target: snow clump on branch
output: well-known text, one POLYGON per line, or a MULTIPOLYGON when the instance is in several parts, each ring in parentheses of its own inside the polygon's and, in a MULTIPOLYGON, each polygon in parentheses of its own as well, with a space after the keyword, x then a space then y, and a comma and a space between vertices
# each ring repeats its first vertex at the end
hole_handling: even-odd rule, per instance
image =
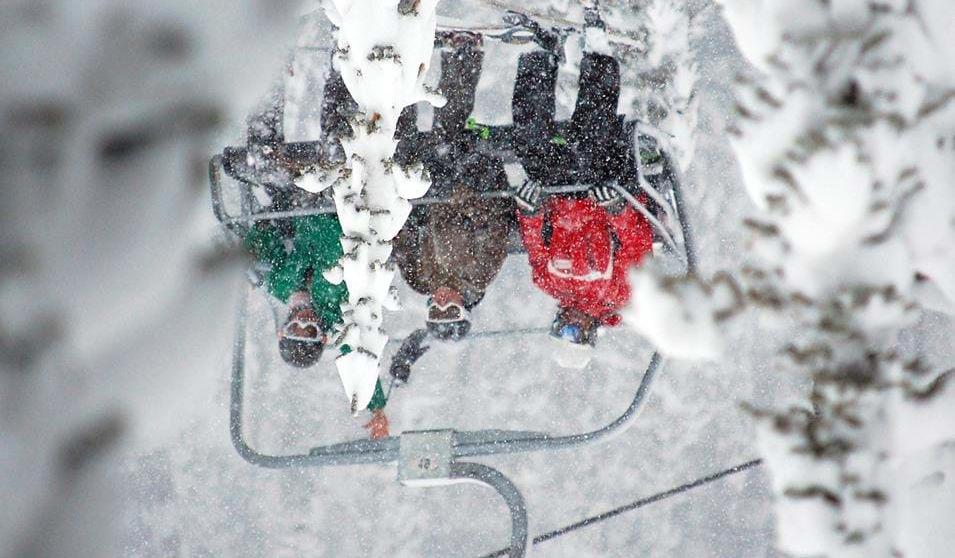
POLYGON ((623 314, 626 323, 638 330, 665 354, 678 354, 681 358, 696 360, 714 360, 724 352, 724 341, 720 329, 720 324, 734 315, 741 304, 741 296, 734 281, 724 274, 708 283, 691 276, 687 281, 677 277, 669 277, 662 273, 651 263, 647 267, 631 273, 631 283, 633 291, 633 302, 623 314))

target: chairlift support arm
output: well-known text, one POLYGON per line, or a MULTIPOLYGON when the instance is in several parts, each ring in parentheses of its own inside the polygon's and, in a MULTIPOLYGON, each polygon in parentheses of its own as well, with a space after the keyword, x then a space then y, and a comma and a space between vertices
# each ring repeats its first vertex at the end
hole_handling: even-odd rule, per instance
POLYGON ((497 491, 503 498, 509 510, 511 517, 511 530, 510 545, 506 553, 507 558, 523 558, 526 554, 529 544, 527 511, 524 499, 517 487, 504 475, 499 471, 489 466, 477 463, 467 462, 452 462, 451 467, 451 479, 461 479, 477 482, 490 487, 497 491))

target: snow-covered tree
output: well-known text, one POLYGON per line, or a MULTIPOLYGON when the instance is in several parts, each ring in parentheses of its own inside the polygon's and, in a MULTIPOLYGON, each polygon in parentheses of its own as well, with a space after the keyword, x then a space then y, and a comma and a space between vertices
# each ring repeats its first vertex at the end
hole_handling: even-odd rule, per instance
MULTIPOLYGON (((423 82, 430 62, 435 30, 437 0, 389 1, 384 3, 332 0, 324 4, 329 19, 337 29, 336 65, 359 109, 352 122, 352 136, 342 139, 347 161, 334 182, 333 191, 342 231, 343 258, 328 279, 334 282, 346 282, 350 297, 344 308, 344 327, 342 342, 352 350, 337 359, 336 364, 353 411, 364 408, 373 395, 381 356, 388 339, 381 327, 385 308, 397 309, 397 298, 391 285, 396 271, 389 260, 393 241, 410 213, 411 205, 407 200, 422 196, 431 185, 421 167, 402 169, 392 160, 397 144, 395 136, 398 119, 404 107, 423 101, 441 104, 440 97, 425 90, 423 82)), ((310 191, 319 191, 330 184, 308 175, 299 185, 310 191)))
POLYGON ((750 409, 763 426, 761 439, 777 498, 778 544, 792 555, 859 556, 928 555, 933 551, 911 545, 912 500, 906 497, 910 482, 897 475, 907 460, 955 436, 951 375, 925 368, 917 357, 898 350, 898 335, 915 321, 923 306, 954 299, 955 196, 950 188, 955 172, 955 82, 948 60, 954 44, 941 21, 955 21, 955 7, 946 1, 831 2, 724 0, 725 12, 743 52, 756 69, 739 80, 737 125, 731 130, 747 190, 759 211, 744 223, 752 232, 751 252, 739 268, 715 281, 677 280, 643 272, 635 278, 635 323, 640 330, 670 353, 701 357, 718 355, 725 341, 726 322, 746 306, 761 313, 760 324, 787 332, 776 363, 781 373, 794 372, 812 383, 809 401, 786 408, 750 409))
POLYGON ((0 194, 0 447, 0 556, 114 556, 118 554, 116 485, 117 457, 165 440, 212 387, 216 350, 229 336, 222 317, 229 315, 239 259, 214 249, 203 173, 214 133, 225 119, 243 114, 264 88, 256 79, 279 59, 295 2, 270 0, 134 2, 111 0, 13 0, 0 6, 0 194))

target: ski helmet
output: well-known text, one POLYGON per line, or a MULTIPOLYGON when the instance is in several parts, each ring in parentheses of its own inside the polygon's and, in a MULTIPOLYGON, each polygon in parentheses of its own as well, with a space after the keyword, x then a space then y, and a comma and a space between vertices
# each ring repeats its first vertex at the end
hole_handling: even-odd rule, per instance
POLYGON ((307 368, 317 363, 323 352, 326 339, 324 324, 319 320, 314 321, 310 319, 302 320, 294 309, 290 314, 280 333, 279 346, 280 355, 287 364, 299 368, 307 368), (293 325, 297 330, 292 330, 293 325))
POLYGON ((282 359, 288 364, 297 368, 307 368, 312 366, 319 361, 324 349, 323 337, 312 340, 305 340, 298 338, 288 338, 282 337, 279 342, 279 349, 282 359))

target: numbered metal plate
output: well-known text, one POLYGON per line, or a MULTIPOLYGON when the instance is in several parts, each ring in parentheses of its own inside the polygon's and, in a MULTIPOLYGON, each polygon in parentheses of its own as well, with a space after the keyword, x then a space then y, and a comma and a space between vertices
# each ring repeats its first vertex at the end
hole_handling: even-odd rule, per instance
POLYGON ((418 431, 402 432, 400 439, 398 470, 398 481, 407 486, 423 486, 443 484, 449 480, 452 446, 452 430, 430 430, 426 431, 418 431))

